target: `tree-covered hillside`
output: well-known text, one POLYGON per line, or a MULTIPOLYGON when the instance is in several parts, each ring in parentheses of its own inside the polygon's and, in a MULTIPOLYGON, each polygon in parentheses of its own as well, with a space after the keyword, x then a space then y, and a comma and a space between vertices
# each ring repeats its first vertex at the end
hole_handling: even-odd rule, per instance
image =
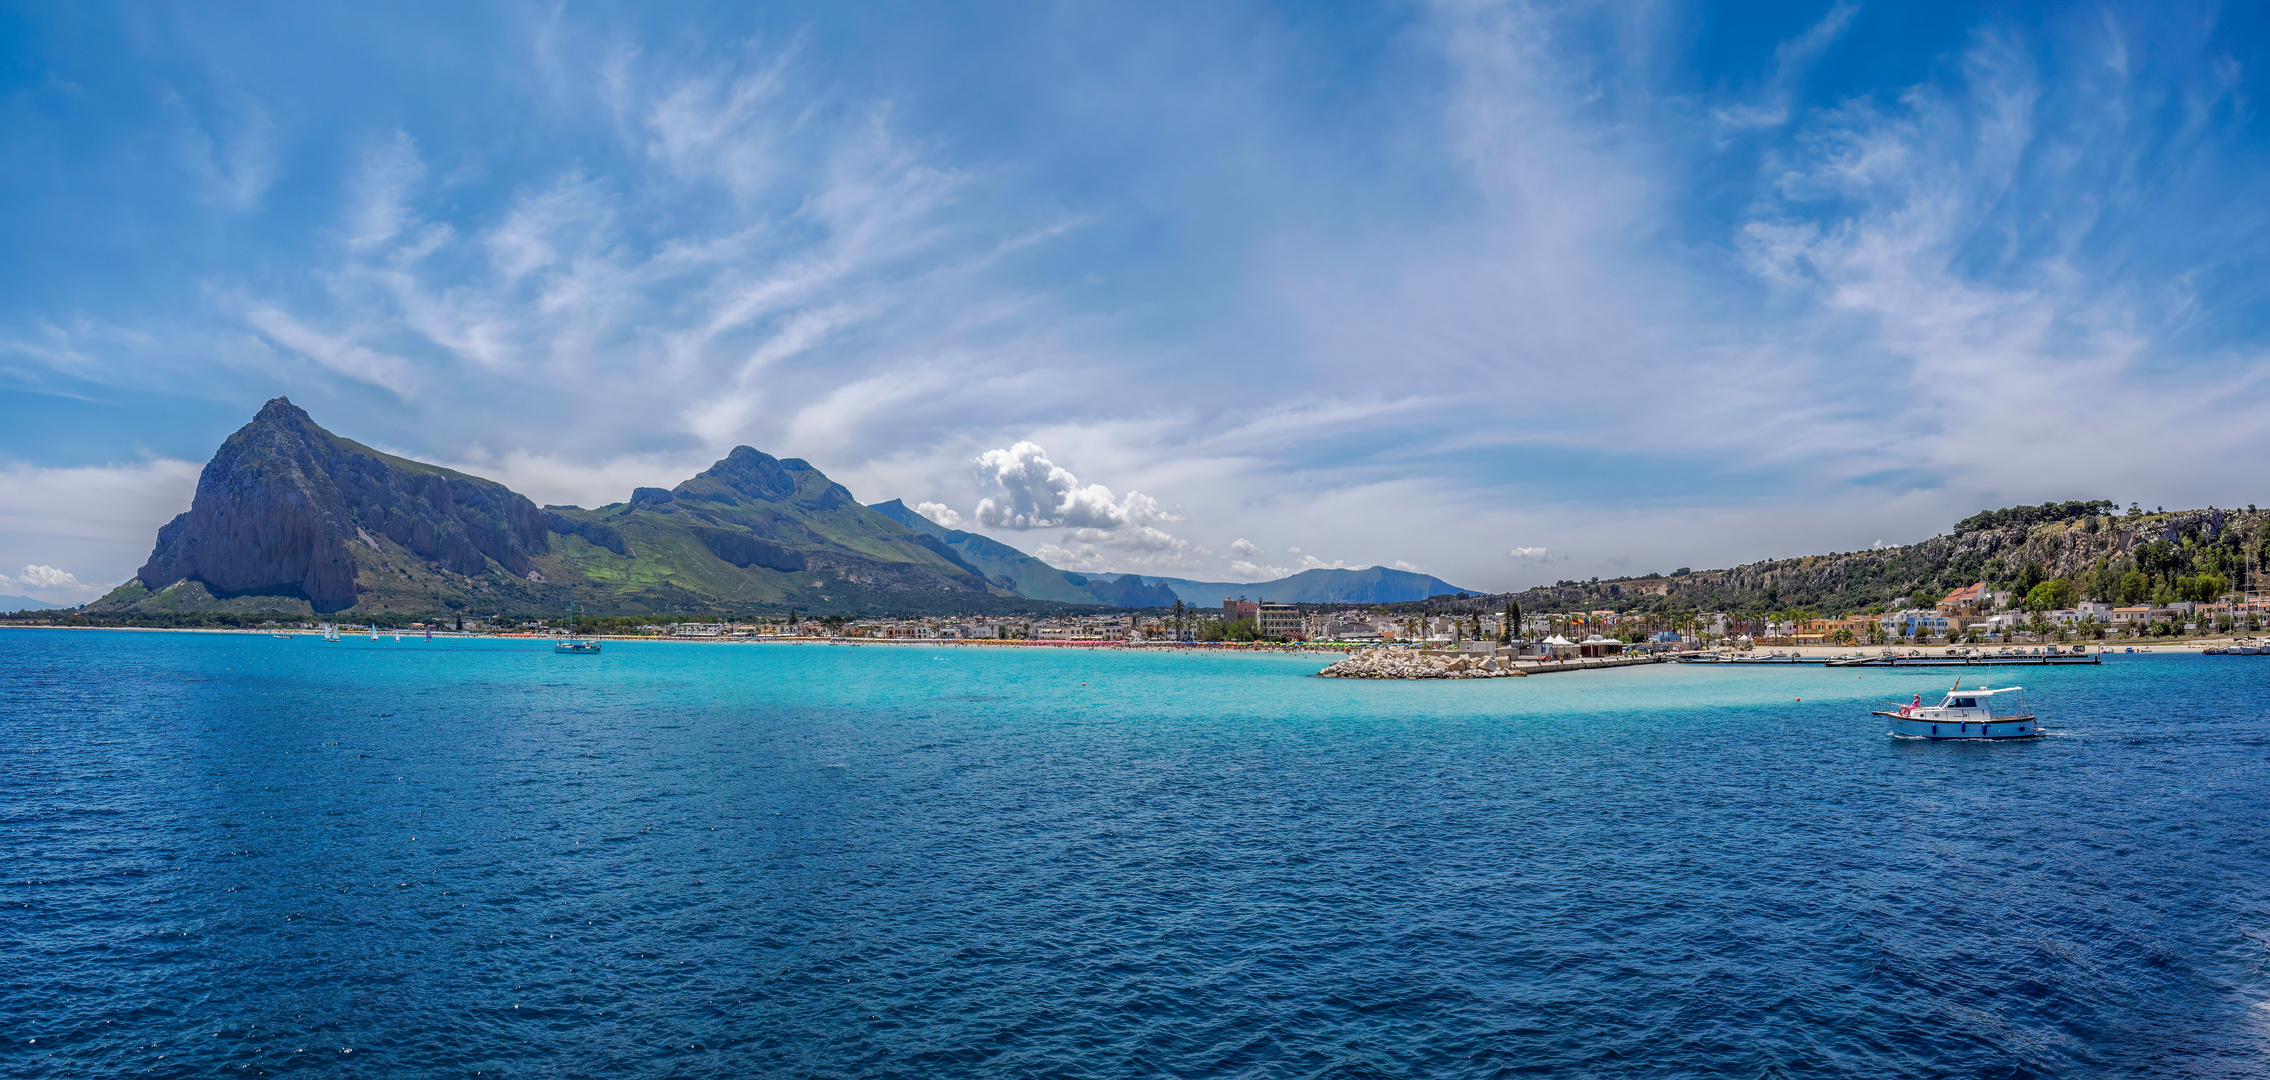
POLYGON ((1963 520, 1949 533, 1908 545, 1759 562, 1721 570, 1680 570, 1670 575, 1563 582, 1510 594, 1473 598, 1456 605, 1494 611, 1509 599, 1532 613, 1576 610, 1784 612, 1801 609, 1825 615, 1887 609, 1907 603, 1927 607, 1956 589, 1979 582, 2011 591, 2033 608, 2065 607, 2085 599, 2125 604, 2210 599, 2242 587, 2259 586, 2270 561, 2270 514, 2254 508, 2148 512, 2136 507, 2117 514, 2109 501, 2089 501, 2014 507, 1983 512, 1963 520))

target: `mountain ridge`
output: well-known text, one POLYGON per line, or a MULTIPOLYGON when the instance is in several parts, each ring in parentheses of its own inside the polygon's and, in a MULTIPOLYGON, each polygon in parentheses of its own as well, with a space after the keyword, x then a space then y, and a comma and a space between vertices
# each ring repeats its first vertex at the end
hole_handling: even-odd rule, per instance
POLYGON ((673 488, 637 487, 626 501, 590 508, 537 504, 495 481, 382 452, 323 428, 287 398, 277 397, 225 440, 201 472, 191 506, 159 529, 149 558, 132 579, 86 607, 93 614, 163 617, 363 617, 468 614, 531 616, 564 609, 571 594, 591 614, 737 615, 794 611, 853 614, 998 613, 1043 607, 1150 608, 1186 602, 1208 607, 1239 591, 1292 602, 1367 603, 1459 591, 1434 577, 1380 567, 1305 571, 1277 581, 1249 584, 1063 570, 987 536, 941 527, 895 499, 869 507, 801 458, 776 458, 743 445, 673 488))
POLYGON ((378 451, 324 429, 281 396, 227 438, 201 473, 191 509, 161 526, 149 560, 132 579, 88 607, 91 613, 151 617, 363 617, 459 613, 533 615, 562 610, 573 590, 580 607, 595 614, 687 614, 969 612, 1031 611, 1050 604, 1017 595, 940 539, 913 531, 861 504, 844 488, 801 459, 776 459, 744 445, 672 489, 636 488, 628 501, 595 508, 537 505, 499 483, 378 451))

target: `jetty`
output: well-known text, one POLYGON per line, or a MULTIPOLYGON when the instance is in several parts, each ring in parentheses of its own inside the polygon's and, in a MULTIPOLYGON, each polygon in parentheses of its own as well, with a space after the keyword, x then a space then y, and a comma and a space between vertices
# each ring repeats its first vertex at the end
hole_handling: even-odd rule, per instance
POLYGON ((1975 650, 1950 650, 1946 653, 1928 654, 1915 650, 1900 652, 1887 651, 1874 655, 1854 653, 1810 655, 1777 653, 1772 655, 1680 654, 1677 659, 1684 663, 1743 665, 1808 665, 1822 667, 1964 667, 2101 665, 2101 653, 2067 652, 2060 647, 2030 652, 2009 650, 1990 652, 1975 650))
POLYGON ((1729 656, 1721 654, 1675 653, 1628 654, 1586 658, 1514 657, 1389 646, 1359 650, 1317 672, 1327 678, 1430 679, 1521 677, 1545 674, 1669 663, 1690 663, 1736 665, 1804 665, 1816 669, 1863 667, 1867 668, 2032 667, 2102 664, 2102 653, 2061 652, 1963 652, 1935 655, 1815 655, 1729 656))
POLYGON ((2011 655, 1895 657, 1845 658, 1825 660, 1826 667, 1969 667, 2097 665, 2102 663, 2100 654, 2081 655, 2062 654, 2058 655, 2011 655))
POLYGON ((1317 673, 1326 678, 1435 679, 1521 677, 1562 672, 1665 663, 1668 657, 1653 655, 1555 659, 1521 659, 1456 652, 1437 652, 1394 647, 1364 649, 1328 666, 1317 673))

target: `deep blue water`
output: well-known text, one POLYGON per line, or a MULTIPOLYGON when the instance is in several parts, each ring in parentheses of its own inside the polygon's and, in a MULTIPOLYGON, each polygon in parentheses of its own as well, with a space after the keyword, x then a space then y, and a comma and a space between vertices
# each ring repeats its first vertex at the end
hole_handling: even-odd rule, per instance
POLYGON ((2269 657, 2127 656, 2097 668, 1972 673, 2026 685, 2051 737, 2004 744, 1896 742, 1866 709, 1945 682, 1940 673, 1662 667, 1491 681, 1400 683, 1310 679, 1318 658, 926 648, 617 644, 601 657, 559 657, 526 642, 342 642, 212 634, 11 631, 0 636, 0 1062, 8 1076, 370 1075, 375 1076, 2249 1076, 2270 1075, 2269 657))

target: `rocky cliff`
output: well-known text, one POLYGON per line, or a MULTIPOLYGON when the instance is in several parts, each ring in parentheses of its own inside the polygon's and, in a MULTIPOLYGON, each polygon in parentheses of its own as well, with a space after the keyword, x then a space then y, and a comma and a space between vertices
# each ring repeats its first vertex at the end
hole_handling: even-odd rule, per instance
POLYGON ((256 594, 305 598, 317 613, 334 613, 357 605, 364 568, 385 554, 384 540, 453 575, 472 576, 500 567, 511 575, 526 575, 549 546, 545 516, 531 501, 491 481, 383 454, 316 426, 308 414, 281 396, 268 402, 250 423, 229 437, 203 471, 190 509, 161 528, 151 557, 135 578, 153 594, 185 580, 199 583, 217 599, 256 594))

